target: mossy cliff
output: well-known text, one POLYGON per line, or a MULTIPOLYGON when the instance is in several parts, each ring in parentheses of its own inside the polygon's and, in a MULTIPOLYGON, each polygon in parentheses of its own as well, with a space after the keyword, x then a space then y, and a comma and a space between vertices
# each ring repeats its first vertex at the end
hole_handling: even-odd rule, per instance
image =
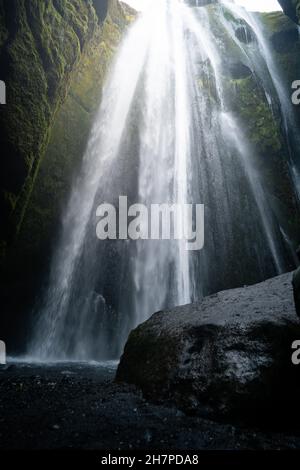
POLYGON ((101 91, 105 75, 116 48, 135 12, 117 0, 0 0, 0 79, 6 81, 7 93, 7 106, 0 106, 0 138, 2 158, 2 167, 0 181, 0 210, 1 224, 0 241, 2 270, 1 281, 1 300, 4 316, 18 317, 20 310, 26 311, 26 306, 31 303, 35 289, 51 255, 51 247, 59 225, 61 209, 69 192, 73 174, 83 154, 94 113, 101 101, 101 91))
MULTIPOLYGON (((283 119, 280 110, 280 103, 275 89, 274 82, 281 74, 281 82, 286 93, 285 100, 289 99, 292 93, 291 84, 300 74, 300 62, 299 57, 300 43, 297 25, 281 12, 256 14, 256 19, 262 26, 262 31, 269 49, 274 68, 270 74, 261 59, 261 53, 254 32, 244 21, 234 17, 229 10, 219 5, 211 5, 207 7, 211 26, 224 50, 223 83, 225 87, 227 106, 234 114, 241 124, 256 166, 266 186, 269 201, 281 224, 288 231, 287 235, 292 241, 295 248, 300 242, 300 221, 298 207, 289 169, 289 145, 286 138, 283 119), (223 27, 224 20, 228 28, 223 27)), ((295 111, 295 125, 300 126, 299 106, 295 111)), ((292 148, 293 153, 297 153, 297 148, 292 148)))
MULTIPOLYGON (((102 41, 102 59, 107 62, 112 42, 116 42, 130 15, 116 0, 67 0, 0 0, 0 60, 1 80, 5 81, 7 89, 7 105, 0 108, 0 139, 2 158, 2 165, 0 181, 0 215, 1 219, 0 240, 0 250, 2 257, 6 250, 6 246, 14 240, 20 229, 33 188, 40 164, 47 148, 57 113, 68 96, 73 77, 78 71, 79 65, 92 42, 102 41), (110 18, 109 22, 105 21, 108 14, 110 18)), ((105 70, 104 64, 103 69, 101 80, 105 70)))
POLYGON ((80 58, 82 51, 92 35, 97 23, 97 16, 91 2, 73 1, 1 0, 0 5, 1 42, 0 61, 1 79, 7 83, 7 105, 0 108, 0 138, 2 154, 2 167, 0 184, 1 192, 0 200, 1 220, 1 248, 14 237, 20 225, 30 195, 41 158, 44 154, 54 116, 60 105, 65 99, 72 71, 80 58))
POLYGON ((59 231, 62 209, 68 198, 73 177, 78 169, 84 153, 94 114, 98 107, 101 100, 102 87, 106 73, 125 28, 132 19, 132 11, 116 2, 111 2, 104 22, 94 30, 94 34, 80 60, 71 79, 67 96, 55 117, 48 145, 38 173, 31 197, 17 241, 14 246, 14 251, 18 253, 17 259, 26 257, 33 270, 41 263, 49 265, 49 250, 59 231))
MULTIPOLYGON (((300 62, 299 58, 300 42, 299 30, 296 24, 285 15, 280 12, 273 12, 259 15, 259 20, 262 26, 264 35, 268 43, 268 46, 271 53, 274 66, 281 80, 282 86, 282 93, 285 93, 285 101, 291 100, 292 91, 292 83, 300 77, 300 62)), ((287 184, 287 179, 282 179, 282 174, 286 174, 286 162, 290 160, 289 151, 293 154, 294 161, 300 161, 300 154, 299 141, 294 138, 291 132, 294 127, 295 133, 299 136, 300 120, 300 106, 292 105, 292 102, 289 110, 293 113, 290 116, 291 120, 288 125, 290 133, 289 142, 281 142, 281 147, 277 153, 274 153, 276 161, 280 164, 281 171, 275 173, 274 170, 272 176, 281 195, 277 198, 277 202, 281 201, 281 207, 288 205, 290 209, 289 216, 289 223, 292 230, 291 236, 294 240, 295 244, 300 243, 300 225, 298 207, 296 207, 296 211, 292 212, 292 197, 287 184)), ((278 122, 281 132, 284 127, 284 123, 281 118, 278 122)), ((283 108, 282 112, 286 114, 286 112, 283 108)))

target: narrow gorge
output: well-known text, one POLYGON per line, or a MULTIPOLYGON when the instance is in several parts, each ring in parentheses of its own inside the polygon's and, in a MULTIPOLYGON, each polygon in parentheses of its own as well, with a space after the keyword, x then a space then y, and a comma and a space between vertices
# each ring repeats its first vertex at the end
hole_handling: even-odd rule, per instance
MULTIPOLYGON (((300 67, 298 57, 299 38, 296 24, 281 13, 252 14, 230 2, 158 2, 140 17, 130 7, 113 0, 109 2, 78 2, 76 17, 73 3, 50 2, 44 7, 30 3, 1 2, 6 28, 2 32, 2 59, 10 85, 8 95, 13 105, 1 113, 4 131, 2 140, 9 156, 13 144, 16 161, 8 158, 4 175, 2 212, 9 222, 2 225, 3 297, 4 312, 13 315, 21 345, 12 343, 12 347, 46 358, 101 359, 119 357, 130 330, 157 310, 191 302, 223 289, 251 284, 292 269, 298 262, 295 254, 299 241, 299 179, 298 110, 292 106, 289 95, 291 83, 300 67), (120 194, 127 194, 130 202, 156 203, 197 202, 205 205, 205 249, 198 253, 186 253, 178 243, 124 242, 100 244, 95 238, 95 208, 102 201, 115 203, 120 194), (32 70, 23 69, 17 74, 14 63, 21 69, 26 36, 35 57, 39 80, 31 81, 32 70), (21 180, 9 183, 16 166, 21 180), (38 137, 26 140, 33 124, 38 137), (17 80, 24 80, 23 97, 19 93, 17 80), (54 41, 52 34, 58 28, 61 35, 54 41), (27 112, 32 118, 23 124, 27 112), (15 14, 14 29, 10 23, 15 14), (20 287, 18 298, 13 293, 20 287)), ((0 319, 10 339, 12 333, 5 314, 0 319)))
POLYGON ((0 82, 6 95, 0 106, 0 136, 2 164, 0 175, 0 449, 113 449, 117 452, 141 450, 292 449, 300 448, 299 410, 300 318, 300 1, 290 0, 255 2, 258 12, 245 0, 0 0, 0 82))

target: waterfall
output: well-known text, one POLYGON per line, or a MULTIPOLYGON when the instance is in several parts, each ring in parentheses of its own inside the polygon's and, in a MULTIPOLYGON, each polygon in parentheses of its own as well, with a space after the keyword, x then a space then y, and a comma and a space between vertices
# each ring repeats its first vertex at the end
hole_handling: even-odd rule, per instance
MULTIPOLYGON (((251 27, 254 32, 258 42, 262 58, 263 58, 268 69, 270 78, 273 84, 282 109, 282 115, 283 123, 290 160, 289 161, 290 170, 299 202, 300 202, 300 173, 299 156, 295 157, 295 153, 294 148, 298 149, 300 145, 299 133, 291 98, 288 91, 284 85, 280 70, 273 58, 268 42, 264 34, 261 26, 259 20, 256 15, 233 3, 227 0, 222 1, 230 11, 237 17, 242 19, 251 27)), ((261 72, 260 77, 262 78, 261 72)))
MULTIPOLYGON (((254 158, 251 143, 229 105, 224 73, 223 47, 215 35, 206 7, 191 8, 179 0, 160 0, 153 3, 133 24, 123 41, 105 85, 102 102, 92 129, 80 173, 74 184, 68 205, 64 211, 60 238, 52 263, 48 285, 36 306, 38 313, 33 336, 29 346, 29 354, 42 360, 74 359, 79 360, 118 358, 131 329, 158 310, 199 300, 204 296, 221 289, 261 280, 286 270, 284 237, 272 209, 254 158), (181 240, 124 240, 100 242, 96 237, 96 207, 103 202, 116 205, 120 195, 128 196, 129 203, 157 204, 200 203, 205 204, 205 248, 198 252, 188 252, 181 240)), ((232 25, 225 19, 221 5, 216 7, 214 19, 232 37, 232 25)), ((243 56, 250 56, 246 44, 237 45, 243 56)), ((179 222, 183 228, 187 222, 183 214, 179 222)), ((264 56, 259 58, 268 69, 264 56)))

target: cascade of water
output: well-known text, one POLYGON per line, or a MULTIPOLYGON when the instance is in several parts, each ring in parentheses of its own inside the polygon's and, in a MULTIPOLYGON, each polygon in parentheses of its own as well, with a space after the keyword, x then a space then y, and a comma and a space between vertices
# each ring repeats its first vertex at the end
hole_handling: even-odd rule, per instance
MULTIPOLYGON (((223 73, 222 51, 212 29, 204 6, 192 9, 179 0, 154 1, 130 29, 117 56, 103 93, 104 98, 94 124, 80 174, 75 184, 64 215, 62 232, 50 275, 49 286, 39 306, 40 312, 29 353, 43 359, 104 359, 118 357, 130 330, 157 310, 192 301, 223 288, 263 279, 284 269, 280 230, 273 215, 251 158, 251 152, 239 124, 228 108, 223 73), (95 231, 95 209, 102 201, 115 203, 122 194, 129 195, 129 201, 147 204, 204 203, 206 207, 206 243, 203 252, 188 253, 182 241, 152 240, 98 242, 95 231)), ((183 227, 188 223, 184 212, 178 223, 183 227)))
MULTIPOLYGON (((289 163, 291 175, 300 202, 300 162, 295 159, 295 155, 294 148, 299 148, 300 142, 299 134, 292 103, 291 98, 287 89, 283 82, 283 79, 279 68, 273 58, 268 41, 264 34, 263 29, 258 18, 254 13, 250 12, 238 5, 227 0, 221 2, 238 18, 242 18, 251 27, 255 34, 259 46, 261 58, 264 62, 269 72, 268 78, 273 84, 277 94, 282 110, 282 117, 290 159, 289 163)), ((267 90, 268 84, 265 83, 265 75, 260 68, 260 77, 263 81, 267 90)))
MULTIPOLYGON (((211 28, 209 26, 210 22, 206 10, 201 10, 202 21, 203 29, 206 29, 205 33, 202 32, 202 43, 205 44, 205 49, 209 48, 209 55, 210 61, 213 66, 220 104, 220 123, 227 140, 232 141, 240 156, 254 197, 256 201, 262 225, 276 266, 277 272, 283 272, 284 265, 280 255, 280 250, 274 236, 274 228, 272 218, 261 183, 250 156, 251 152, 247 139, 232 113, 226 109, 226 103, 225 92, 222 81, 222 51, 217 50, 218 44, 214 39, 211 28), (203 42, 203 33, 206 39, 203 42)), ((201 35, 194 17, 190 14, 189 22, 189 26, 197 36, 201 35)), ((232 38, 241 49, 243 54, 246 55, 245 51, 237 41, 229 26, 229 32, 232 38)), ((223 14, 220 21, 224 20, 223 14)), ((228 26, 225 30, 228 31, 228 26)))
MULTIPOLYGON (((139 180, 139 199, 143 204, 157 203, 171 203, 185 204, 188 200, 189 181, 188 180, 191 150, 189 131, 190 127, 190 108, 187 79, 187 68, 184 44, 184 29, 180 6, 170 9, 166 2, 153 28, 150 47, 151 51, 160 50, 159 54, 149 54, 145 84, 146 94, 144 104, 144 124, 141 141, 139 180), (152 178, 157 171, 157 177, 152 178)), ((172 304, 183 304, 191 301, 189 264, 188 256, 183 243, 170 243, 169 249, 159 241, 138 243, 133 265, 136 292, 134 308, 138 322, 145 319, 149 316, 151 308, 157 309, 166 303, 166 296, 172 304), (168 270, 172 263, 174 271, 170 285, 168 270), (149 280, 151 284, 151 291, 149 291, 149 280)), ((180 222, 184 227, 187 223, 183 218, 180 222)))

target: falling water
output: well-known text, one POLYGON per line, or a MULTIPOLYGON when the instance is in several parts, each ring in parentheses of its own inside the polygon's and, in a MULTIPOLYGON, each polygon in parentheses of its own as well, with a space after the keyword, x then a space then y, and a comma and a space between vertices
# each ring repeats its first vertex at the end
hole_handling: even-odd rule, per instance
MULTIPOLYGON (((153 3, 137 20, 124 39, 103 92, 103 100, 93 126, 80 174, 74 185, 68 206, 65 211, 61 236, 52 264, 48 286, 37 307, 39 314, 29 352, 40 359, 101 359, 118 358, 130 330, 157 310, 198 300, 203 296, 220 289, 257 281, 282 271, 286 267, 281 230, 270 207, 253 159, 251 146, 229 106, 224 79, 222 44, 215 37, 206 8, 191 8, 181 1, 160 0, 153 3), (188 253, 181 241, 138 240, 134 242, 126 240, 100 242, 96 237, 96 207, 105 201, 116 205, 120 195, 128 195, 129 203, 158 204, 204 203, 206 212, 205 247, 201 252, 188 253)), ((224 18, 218 12, 215 18, 221 25, 224 18)), ((227 34, 231 34, 230 25, 226 25, 227 34)), ((187 221, 182 217, 180 222, 183 227, 187 221)))
MULTIPOLYGON (((289 163, 291 175, 299 201, 300 203, 300 165, 295 156, 294 148, 299 148, 300 142, 298 128, 290 96, 287 89, 284 84, 281 72, 274 59, 269 45, 259 21, 256 15, 229 1, 225 0, 223 2, 226 6, 235 16, 244 20, 252 29, 255 34, 259 47, 261 56, 264 60, 269 72, 269 79, 273 84, 282 109, 282 119, 286 137, 286 141, 289 155, 289 163)), ((264 80, 265 75, 260 68, 260 78, 264 80)))

